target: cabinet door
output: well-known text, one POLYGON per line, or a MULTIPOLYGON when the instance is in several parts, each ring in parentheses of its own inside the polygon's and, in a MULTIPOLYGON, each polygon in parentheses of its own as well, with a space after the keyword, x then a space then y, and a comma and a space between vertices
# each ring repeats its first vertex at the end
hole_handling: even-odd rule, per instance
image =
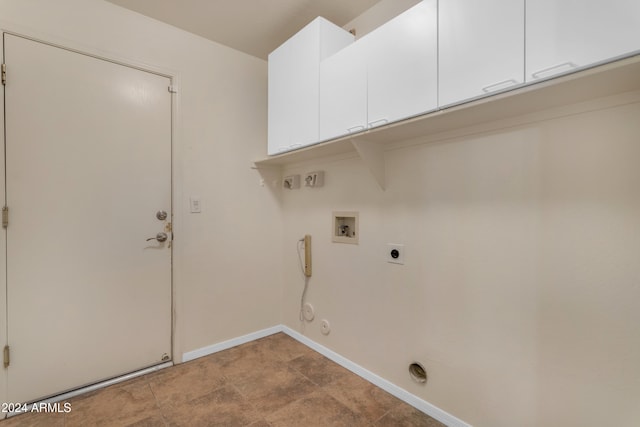
POLYGON ((640 0, 526 0, 526 81, 532 81, 545 78, 616 58, 640 52, 640 0))
POLYGON ((474 0, 441 0, 439 7, 439 105, 444 106, 487 95, 514 87, 524 82, 524 19, 524 0, 485 0, 481 2, 474 0))
POLYGON ((364 45, 358 41, 330 57, 322 61, 320 65, 320 140, 326 140, 352 133, 356 133, 366 129, 367 119, 367 84, 364 45))
POLYGON ((413 7, 362 38, 359 42, 364 43, 367 56, 368 98, 368 127, 373 127, 396 121, 437 109, 437 0, 424 0, 413 7))
POLYGON ((288 60, 291 54, 286 47, 282 47, 269 56, 268 69, 268 154, 271 155, 285 150, 290 144, 291 135, 285 118, 289 115, 289 106, 292 101, 288 88, 289 65, 288 60))
POLYGON ((318 140, 318 130, 317 117, 318 113, 317 98, 317 90, 319 51, 319 35, 316 22, 306 27, 269 55, 268 70, 269 75, 268 112, 268 154, 275 154, 290 149, 292 145, 310 143, 318 140))
POLYGON ((353 42, 353 36, 343 29, 320 17, 306 26, 269 55, 268 70, 269 74, 268 113, 268 154, 276 154, 318 142, 319 138, 319 66, 321 59, 334 53, 353 42))

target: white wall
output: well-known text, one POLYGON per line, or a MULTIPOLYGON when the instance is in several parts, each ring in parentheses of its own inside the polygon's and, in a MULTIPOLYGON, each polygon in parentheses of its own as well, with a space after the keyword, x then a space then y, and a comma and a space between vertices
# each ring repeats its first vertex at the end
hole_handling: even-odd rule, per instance
POLYGON ((0 28, 124 62, 175 75, 178 88, 174 156, 174 223, 175 227, 174 262, 175 319, 176 323, 174 358, 180 362, 183 353, 280 323, 281 291, 281 214, 276 192, 259 185, 260 175, 250 168, 252 160, 266 156, 266 62, 99 0, 0 0, 0 28), (202 214, 188 214, 189 195, 201 196, 202 214))
POLYGON ((640 94, 635 94, 633 103, 620 96, 619 106, 596 102, 595 112, 569 111, 573 114, 514 127, 498 122, 496 132, 470 132, 470 136, 445 138, 414 146, 397 147, 386 153, 386 191, 381 190, 358 158, 335 159, 290 166, 285 174, 325 169, 325 187, 284 192, 285 324, 474 426, 636 426, 640 419, 640 335, 637 328, 640 323, 640 168, 636 165, 640 154, 640 94), (307 232, 313 236, 313 273, 306 299, 316 307, 316 320, 301 326, 298 317, 302 281, 295 250, 296 240, 307 232), (360 242, 358 246, 330 242, 332 210, 354 210, 360 213, 360 242), (405 243, 406 265, 396 265, 385 262, 386 243, 405 243), (429 380, 425 386, 412 382, 406 367, 416 359, 428 369, 429 380), (329 336, 322 336, 319 321, 326 317, 333 328, 329 336))
POLYGON ((640 287, 640 171, 637 167, 640 102, 485 132, 392 150, 386 154, 387 190, 382 192, 358 158, 344 158, 293 166, 286 173, 325 169, 325 187, 286 192, 279 203, 279 190, 259 185, 260 174, 249 169, 251 160, 266 156, 266 63, 98 0, 0 0, 0 27, 94 53, 172 73, 178 76, 175 189, 176 201, 175 287, 176 291, 176 355, 279 323, 281 311, 287 325, 299 331, 298 311, 303 282, 295 252, 296 241, 305 233, 313 234, 313 269, 307 300, 316 306, 316 320, 303 328, 307 336, 475 426, 632 426, 640 419, 640 336, 638 332, 640 287), (360 211, 360 245, 330 243, 331 210, 360 211), (406 366, 413 360, 424 362, 430 377, 425 387, 410 381, 406 366), (406 266, 385 263, 387 242, 406 244, 406 266), (202 197, 203 214, 187 214, 188 196, 202 197), (328 318, 333 328, 329 337, 320 334, 319 319, 328 318), (284 299, 280 292, 284 272, 284 299))

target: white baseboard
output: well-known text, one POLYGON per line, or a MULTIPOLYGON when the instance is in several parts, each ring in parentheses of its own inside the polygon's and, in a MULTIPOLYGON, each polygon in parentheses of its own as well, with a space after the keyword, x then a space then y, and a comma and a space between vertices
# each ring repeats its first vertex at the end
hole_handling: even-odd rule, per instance
POLYGON ((282 325, 282 332, 288 335, 311 348, 331 360, 403 401, 439 421, 450 427, 472 427, 470 425, 439 408, 399 387, 333 351, 321 345, 286 326, 282 325))
POLYGON ((280 332, 284 333, 366 380, 415 408, 450 427, 473 427, 441 409, 399 387, 333 351, 319 344, 305 336, 284 325, 279 325, 236 338, 189 352, 183 354, 183 361, 185 362, 261 338, 280 332))
POLYGON ((276 333, 283 332, 283 325, 278 325, 273 327, 262 330, 239 337, 228 340, 223 342, 198 349, 189 352, 183 353, 182 362, 186 362, 195 359, 234 347, 243 344, 271 335, 276 333))

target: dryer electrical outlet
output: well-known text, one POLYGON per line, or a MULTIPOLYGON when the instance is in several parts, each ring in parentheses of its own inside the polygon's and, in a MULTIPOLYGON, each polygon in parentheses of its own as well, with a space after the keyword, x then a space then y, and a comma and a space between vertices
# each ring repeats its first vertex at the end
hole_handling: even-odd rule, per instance
POLYGON ((387 257, 386 255, 387 262, 397 264, 404 265, 405 261, 405 249, 403 244, 398 244, 388 243, 386 249, 387 257))

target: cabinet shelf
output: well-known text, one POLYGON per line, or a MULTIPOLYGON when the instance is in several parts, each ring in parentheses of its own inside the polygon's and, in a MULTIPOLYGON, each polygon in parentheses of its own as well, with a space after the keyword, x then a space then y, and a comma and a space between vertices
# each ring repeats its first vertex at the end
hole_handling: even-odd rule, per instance
POLYGON ((640 54, 631 57, 529 85, 507 92, 483 98, 398 122, 378 127, 355 134, 320 143, 289 152, 254 161, 256 169, 279 167, 350 153, 357 153, 367 165, 380 185, 384 190, 384 145, 396 142, 434 135, 461 128, 579 103, 603 97, 640 90, 640 54))

